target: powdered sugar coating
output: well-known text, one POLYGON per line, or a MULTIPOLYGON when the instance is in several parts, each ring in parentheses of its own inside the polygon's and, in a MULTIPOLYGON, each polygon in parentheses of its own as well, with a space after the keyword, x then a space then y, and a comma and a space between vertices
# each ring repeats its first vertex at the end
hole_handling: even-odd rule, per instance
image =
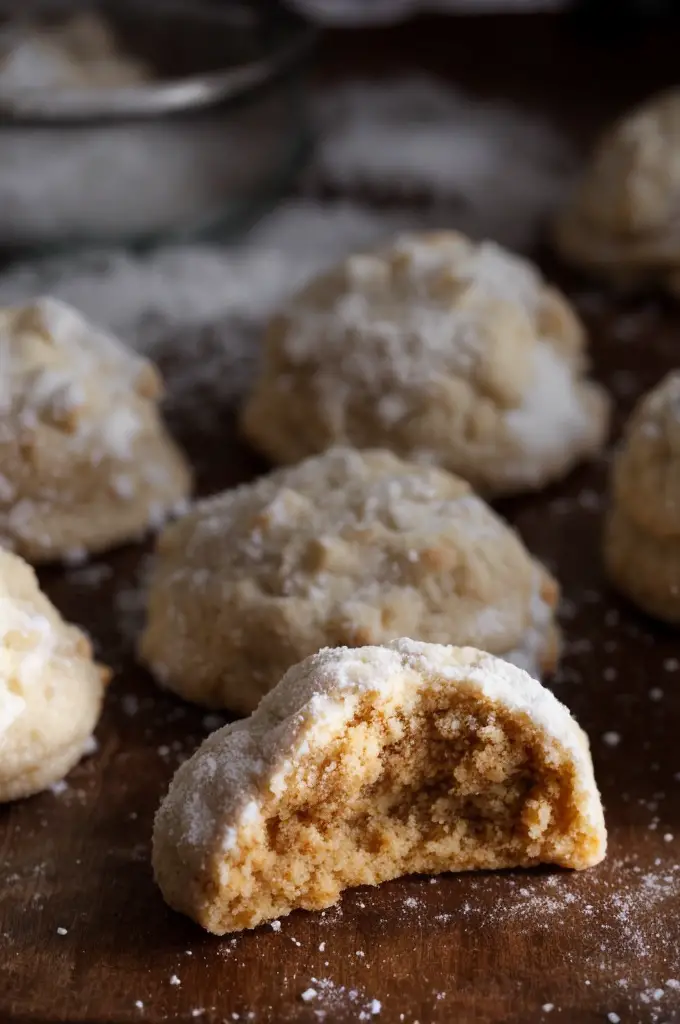
POLYGON ((583 379, 584 333, 579 321, 562 296, 545 285, 534 266, 491 243, 474 244, 454 231, 435 234, 401 236, 384 249, 353 256, 303 290, 271 324, 262 375, 245 410, 243 422, 247 435, 270 456, 287 463, 336 442, 365 447, 379 443, 420 461, 440 464, 470 480, 478 490, 503 492, 537 487, 601 444, 607 420, 607 403, 601 390, 583 379))
POLYGON ((338 448, 204 501, 162 535, 150 588, 148 623, 141 645, 142 656, 163 684, 198 702, 250 711, 291 665, 324 646, 379 644, 408 632, 429 641, 467 643, 519 661, 537 675, 554 667, 558 645, 554 616, 558 588, 545 569, 528 554, 516 534, 460 479, 438 469, 406 462, 388 452, 338 448))
POLYGON ((41 592, 32 569, 16 556, 0 549, 0 801, 10 800, 36 792, 60 780, 91 746, 91 734, 98 718, 108 673, 93 662, 89 643, 79 629, 64 622, 56 610, 41 592))
POLYGON ((658 281, 677 294, 680 278, 680 238, 676 225, 680 193, 680 89, 670 89, 645 101, 617 121, 602 137, 571 200, 556 222, 556 244, 565 257, 611 279, 620 286, 638 286, 658 281))
POLYGON ((623 442, 615 464, 614 477, 615 498, 638 526, 661 538, 676 538, 680 543, 680 371, 672 371, 638 402, 626 427, 623 442))
POLYGON ((144 531, 157 505, 167 511, 187 495, 188 473, 178 452, 164 435, 157 408, 163 386, 153 365, 126 349, 117 339, 86 321, 77 311, 57 300, 45 298, 23 307, 0 309, 0 447, 3 469, 0 491, 0 535, 2 543, 35 558, 66 557, 69 551, 95 549, 144 531))
POLYGON ((605 556, 611 577, 624 592, 651 614, 675 623, 680 623, 680 372, 673 371, 639 401, 626 427, 621 447, 614 464, 612 482, 612 502, 607 521, 605 544, 605 556))
POLYGON ((568 837, 560 840, 562 862, 579 868, 598 861, 604 855, 605 835, 601 804, 593 775, 587 739, 565 707, 556 698, 522 670, 475 649, 433 645, 402 638, 380 647, 324 649, 288 671, 277 687, 266 696, 250 719, 229 725, 210 736, 192 758, 179 768, 155 821, 154 857, 158 879, 173 903, 190 913, 201 912, 186 905, 195 895, 177 896, 183 879, 199 879, 214 872, 229 893, 229 871, 263 828, 265 817, 274 814, 290 788, 304 785, 306 763, 313 764, 349 727, 365 700, 376 713, 384 714, 384 728, 389 729, 396 708, 401 719, 415 715, 424 700, 437 700, 438 694, 464 706, 474 704, 510 719, 532 736, 549 771, 569 772, 572 804, 579 809, 573 826, 573 846, 568 837), (578 852, 585 835, 589 838, 582 851, 578 852))

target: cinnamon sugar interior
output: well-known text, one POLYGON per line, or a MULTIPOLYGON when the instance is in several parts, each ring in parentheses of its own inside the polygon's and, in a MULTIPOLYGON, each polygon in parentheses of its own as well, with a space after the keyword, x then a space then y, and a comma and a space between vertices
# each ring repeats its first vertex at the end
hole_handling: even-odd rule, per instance
POLYGON ((595 841, 584 833, 579 835, 572 769, 566 758, 549 765, 534 727, 476 699, 431 693, 420 696, 413 710, 373 706, 366 698, 339 737, 301 759, 287 778, 286 791, 280 798, 269 794, 261 801, 262 821, 239 828, 238 849, 230 852, 228 883, 220 885, 222 899, 210 908, 209 929, 220 932, 252 926, 300 907, 317 910, 334 904, 343 888, 364 884, 376 884, 403 874, 526 866, 545 861, 560 863, 561 858, 595 841))

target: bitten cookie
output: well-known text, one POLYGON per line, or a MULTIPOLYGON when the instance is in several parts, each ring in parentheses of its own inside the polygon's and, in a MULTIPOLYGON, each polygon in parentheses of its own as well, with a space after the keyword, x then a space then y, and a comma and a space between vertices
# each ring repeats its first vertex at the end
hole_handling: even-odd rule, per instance
POLYGON ((47 298, 25 307, 0 309, 0 543, 34 562, 83 556, 141 536, 150 526, 157 526, 186 499, 190 489, 190 473, 184 459, 165 431, 157 409, 163 385, 155 368, 61 302, 47 298))
POLYGON ((0 802, 27 796, 42 790, 65 776, 86 751, 99 716, 108 671, 93 662, 90 643, 79 629, 66 623, 40 589, 32 568, 16 556, 0 550, 0 802))
POLYGON ((491 243, 475 244, 456 232, 404 236, 377 252, 353 256, 306 287, 269 326, 262 369, 242 416, 242 430, 254 445, 275 462, 292 463, 337 443, 362 448, 381 446, 419 462, 435 464, 460 475, 484 494, 502 494, 538 488, 564 475, 574 464, 598 451, 607 432, 609 401, 601 388, 585 378, 585 334, 579 319, 561 294, 544 283, 534 266, 491 243))
POLYGON ((554 613, 559 589, 546 570, 529 555, 518 536, 460 479, 442 470, 408 463, 387 452, 332 449, 293 468, 284 469, 198 504, 186 517, 168 527, 159 540, 149 593, 147 626, 141 642, 140 655, 160 681, 189 700, 248 713, 291 665, 324 646, 377 644, 408 633, 426 641, 472 644, 517 662, 535 674, 555 668, 559 645, 554 613))
POLYGON ((325 649, 291 669, 250 718, 216 731, 178 771, 155 820, 153 855, 155 875, 167 902, 216 934, 250 928, 299 908, 311 910, 332 906, 346 887, 377 884, 404 874, 533 866, 545 862, 581 870, 599 862, 605 855, 606 833, 586 736, 556 697, 520 669, 475 649, 439 646, 400 639, 382 647, 325 649))
POLYGON ((680 229, 677 224, 680 207, 680 89, 653 98, 620 119, 602 138, 570 202, 555 224, 555 245, 567 260, 607 278, 621 287, 633 287, 659 281, 676 292, 680 291, 680 229))
POLYGON ((674 371, 638 403, 626 429, 622 446, 614 466, 611 508, 607 520, 605 540, 605 558, 610 577, 619 588, 649 614, 680 625, 680 371, 674 371))

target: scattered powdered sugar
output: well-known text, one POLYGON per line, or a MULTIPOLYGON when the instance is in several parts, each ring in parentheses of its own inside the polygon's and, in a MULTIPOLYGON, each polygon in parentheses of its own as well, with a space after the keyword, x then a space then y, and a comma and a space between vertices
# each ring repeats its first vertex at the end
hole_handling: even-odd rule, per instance
POLYGON ((379 1015, 382 1009, 382 1005, 380 1001, 374 998, 368 998, 358 989, 339 984, 330 978, 321 978, 311 977, 312 985, 300 995, 305 1002, 313 1002, 315 1007, 315 1015, 318 1020, 324 1020, 333 1021, 337 1019, 337 1015, 350 1010, 352 1014, 352 1019, 358 1021, 367 1021, 379 1015))
POLYGON ((452 222, 475 237, 491 236, 509 245, 520 246, 534 241, 537 225, 564 195, 573 171, 573 158, 565 141, 548 123, 508 104, 475 100, 436 80, 425 77, 404 77, 377 81, 358 81, 323 91, 316 103, 321 136, 313 179, 344 191, 369 188, 374 193, 400 198, 427 197, 437 205, 442 223, 452 222))
POLYGON ((126 651, 133 650, 145 622, 146 606, 146 594, 153 561, 153 555, 145 555, 138 561, 133 579, 118 588, 114 596, 115 617, 118 633, 122 648, 126 651))
POLYGON ((111 330, 140 353, 160 363, 167 382, 170 404, 197 410, 205 407, 206 398, 225 403, 242 393, 251 376, 257 356, 257 340, 267 317, 283 299, 317 272, 352 250, 383 240, 405 220, 375 212, 350 203, 321 205, 311 201, 292 201, 278 208, 242 243, 232 248, 213 246, 164 247, 142 257, 117 251, 92 252, 16 266, 0 277, 0 303, 15 304, 49 293, 81 310, 90 320, 111 330))
MULTIPOLYGON (((95 323, 114 332, 138 352, 160 362, 169 385, 169 403, 209 419, 220 405, 240 395, 251 380, 263 323, 275 307, 312 276, 353 250, 363 249, 410 225, 425 226, 421 210, 373 211, 355 203, 321 203, 309 198, 283 204, 261 222, 244 241, 229 248, 207 245, 167 246, 141 257, 114 250, 71 255, 12 267, 0 277, 0 304, 18 304, 49 293, 71 304, 95 323)), ((471 100, 433 81, 404 79, 380 84, 360 83, 332 88, 321 95, 317 105, 322 134, 315 179, 351 185, 406 182, 408 189, 444 199, 453 209, 431 212, 431 226, 448 225, 513 244, 533 231, 537 219, 559 196, 569 161, 563 143, 551 129, 518 110, 471 100), (419 123, 419 145, 411 144, 414 120, 419 123)))
POLYGON ((113 570, 111 566, 103 562, 98 563, 92 563, 77 569, 73 569, 66 574, 66 578, 71 585, 80 588, 97 588, 104 582, 113 576, 113 570))

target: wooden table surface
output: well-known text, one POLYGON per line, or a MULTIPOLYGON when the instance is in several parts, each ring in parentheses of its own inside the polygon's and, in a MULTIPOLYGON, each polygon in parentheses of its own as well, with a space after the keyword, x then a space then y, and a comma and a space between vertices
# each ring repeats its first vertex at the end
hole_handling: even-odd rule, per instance
MULTIPOLYGON (((213 938, 165 906, 152 880, 148 857, 152 816, 175 768, 216 723, 215 718, 158 692, 132 657, 130 638, 140 612, 135 582, 145 551, 130 547, 81 570, 50 570, 42 574, 47 590, 64 614, 90 629, 101 657, 117 670, 97 735, 100 748, 52 792, 0 808, 0 1022, 232 1022, 344 1021, 417 1022, 670 1022, 680 1020, 680 650, 679 635, 645 618, 609 591, 600 568, 600 532, 608 459, 604 458, 544 494, 500 505, 533 550, 556 572, 564 587, 565 657, 553 687, 589 733, 610 834, 609 856, 600 867, 582 874, 547 871, 409 878, 349 893, 328 913, 293 913, 277 931, 268 926, 231 938, 213 938), (311 987, 318 995, 307 1003, 300 996, 311 987)), ((381 33, 342 34, 325 44, 323 68, 331 75, 358 67, 431 66, 490 94, 508 95, 551 111, 582 139, 628 102, 672 80, 678 40, 635 40, 611 55, 560 37, 554 22, 542 19, 492 24, 436 22, 381 33)), ((679 361, 680 311, 655 299, 616 301, 550 267, 579 302, 592 333, 594 372, 617 396, 617 430, 637 394, 679 361)), ((199 468, 200 490, 205 493, 247 478, 265 468, 236 440, 231 410, 224 410, 219 433, 201 437, 188 422, 172 423, 199 468)))

